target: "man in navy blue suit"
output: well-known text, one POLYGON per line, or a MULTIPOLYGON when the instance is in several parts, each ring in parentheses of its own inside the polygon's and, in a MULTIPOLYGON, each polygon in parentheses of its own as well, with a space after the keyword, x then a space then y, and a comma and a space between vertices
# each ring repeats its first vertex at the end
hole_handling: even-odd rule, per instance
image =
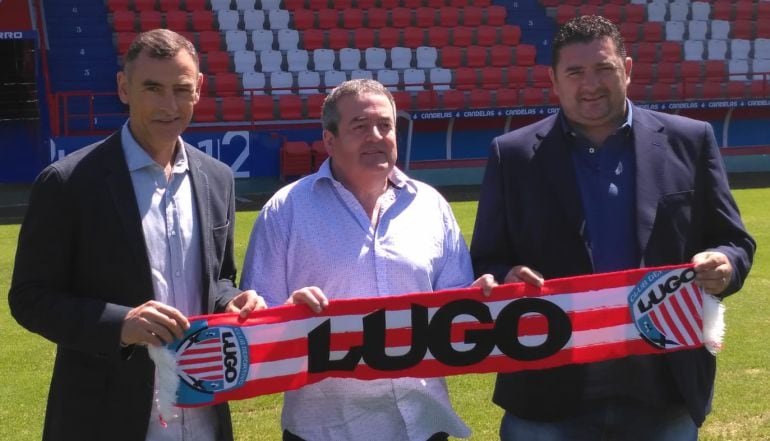
MULTIPOLYGON (((571 20, 560 29, 553 41, 552 84, 562 106, 559 113, 493 140, 480 198, 471 251, 476 274, 491 273, 502 283, 522 281, 541 286, 543 279, 690 262, 695 263, 696 282, 708 293, 723 297, 740 289, 750 269, 756 244, 746 231, 730 191, 713 131, 708 123, 647 110, 634 106, 625 96, 633 68, 617 28, 603 17, 585 16, 571 20)), ((576 365, 538 371, 498 374, 493 401, 505 410, 500 432, 502 440, 695 440, 710 407, 715 371, 715 358, 703 348, 657 356, 638 356, 587 365, 576 365)))

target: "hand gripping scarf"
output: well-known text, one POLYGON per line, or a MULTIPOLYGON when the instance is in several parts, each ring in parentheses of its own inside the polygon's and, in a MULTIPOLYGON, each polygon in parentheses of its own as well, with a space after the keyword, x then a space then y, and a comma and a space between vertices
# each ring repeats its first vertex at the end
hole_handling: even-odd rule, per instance
POLYGON ((395 296, 334 300, 318 315, 304 305, 289 305, 257 311, 242 321, 237 314, 206 315, 190 318, 191 326, 184 336, 162 348, 148 347, 157 368, 158 394, 155 400, 162 418, 174 418, 174 407, 198 407, 295 389, 332 377, 367 379, 409 377, 434 377, 472 373, 510 372, 595 362, 635 355, 656 354, 706 346, 713 354, 719 349, 723 331, 722 306, 713 296, 705 295, 693 282, 696 275, 690 264, 548 280, 542 288, 520 283, 497 286, 486 298, 479 287, 395 296))

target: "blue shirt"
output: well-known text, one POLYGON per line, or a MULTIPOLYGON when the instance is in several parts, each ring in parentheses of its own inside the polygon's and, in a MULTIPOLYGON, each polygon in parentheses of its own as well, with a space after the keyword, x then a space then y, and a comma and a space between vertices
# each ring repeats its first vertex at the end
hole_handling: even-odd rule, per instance
MULTIPOLYGON (((258 290, 269 306, 282 305, 293 291, 310 286, 320 287, 328 298, 379 297, 412 292, 424 292, 469 286, 473 279, 469 253, 449 205, 437 191, 427 185, 410 179, 396 168, 390 175, 390 187, 380 198, 379 222, 373 226, 369 217, 352 193, 333 177, 327 159, 317 172, 279 190, 263 208, 254 226, 245 259, 241 288, 258 290)), ((425 440, 437 432, 446 432, 455 437, 466 437, 471 433, 451 407, 443 378, 399 378, 364 381, 349 379, 328 379, 285 393, 282 422, 284 428, 305 439, 319 441, 370 440, 425 440)))
POLYGON ((574 140, 571 152, 576 177, 578 182, 584 215, 583 237, 589 248, 595 272, 600 273, 629 269, 639 267, 640 261, 636 230, 636 197, 634 139, 632 129, 632 104, 628 102, 628 113, 625 123, 620 127, 599 146, 593 144, 579 133, 571 129, 567 120, 562 113, 562 126, 568 139, 574 140))

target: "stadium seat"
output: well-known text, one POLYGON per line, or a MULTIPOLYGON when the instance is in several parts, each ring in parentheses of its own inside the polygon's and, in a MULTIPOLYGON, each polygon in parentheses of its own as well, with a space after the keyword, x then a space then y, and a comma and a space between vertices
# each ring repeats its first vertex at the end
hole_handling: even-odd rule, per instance
POLYGON ((633 64, 632 69, 632 76, 633 82, 640 84, 651 84, 653 81, 653 63, 638 62, 633 64))
POLYGON ((251 36, 252 46, 254 51, 272 50, 274 41, 274 35, 273 31, 265 29, 260 29, 252 31, 251 36))
POLYGON ((493 107, 492 99, 492 95, 490 90, 482 89, 475 89, 470 91, 468 99, 470 108, 484 108, 493 107))
POLYGON ((726 67, 724 61, 707 61, 703 64, 704 68, 704 76, 707 81, 718 82, 724 82, 726 78, 726 67))
POLYGON ((299 72, 308 70, 309 64, 309 56, 308 52, 302 49, 293 49, 286 52, 286 58, 287 70, 290 72, 299 72))
POLYGON ((190 27, 188 23, 188 15, 185 11, 179 10, 169 10, 165 15, 166 28, 177 32, 190 30, 190 27))
POLYGON ((711 5, 704 1, 694 1, 691 5, 691 20, 706 21, 710 20, 711 14, 711 5))
POLYGON ((427 45, 437 48, 448 46, 450 42, 450 33, 448 27, 434 27, 427 30, 427 45))
POLYGON ((308 29, 303 32, 301 36, 302 42, 302 46, 307 50, 314 50, 318 49, 325 48, 324 35, 324 31, 317 29, 308 29))
POLYGON ((525 44, 520 44, 515 47, 515 56, 516 64, 520 66, 530 66, 535 65, 536 50, 533 45, 525 44))
POLYGON ((632 56, 636 62, 645 62, 652 63, 658 61, 658 56, 657 52, 658 48, 658 44, 652 43, 641 42, 633 45, 635 48, 632 56))
POLYGON ((524 87, 528 86, 529 80, 529 67, 512 65, 507 68, 507 79, 508 87, 524 87))
POLYGON ((423 28, 415 27, 408 27, 403 29, 402 35, 403 45, 405 47, 412 48, 416 48, 425 45, 425 31, 423 28))
POLYGON ((306 101, 307 117, 310 118, 320 118, 322 110, 322 105, 327 95, 322 93, 320 94, 313 94, 308 96, 306 101))
POLYGON ((339 11, 332 9, 322 9, 317 12, 317 26, 321 29, 333 29, 338 27, 340 22, 339 11))
POLYGON ((217 31, 203 31, 198 33, 198 47, 200 51, 205 52, 218 51, 222 49, 222 43, 221 34, 217 31))
POLYGON ((372 71, 368 70, 358 69, 356 70, 351 71, 350 75, 350 79, 374 79, 372 71))
POLYGON ((235 73, 227 72, 222 72, 214 74, 215 90, 217 96, 232 95, 240 92, 239 81, 238 77, 235 73))
POLYGON ((727 57, 727 40, 707 40, 707 60, 725 60, 727 57))
POLYGON ((422 69, 414 69, 410 68, 403 71, 403 78, 404 90, 409 91, 418 91, 423 90, 426 80, 425 71, 422 69))
POLYGON ((479 26, 484 22, 483 17, 484 13, 482 8, 474 6, 466 6, 461 11, 461 21, 463 26, 470 27, 475 27, 479 26))
POLYGON ((239 27, 239 23, 240 17, 238 11, 232 10, 226 9, 228 10, 219 10, 217 13, 217 18, 218 28, 223 31, 232 30, 237 30, 239 27))
POLYGON ((357 49, 349 48, 344 48, 339 51, 339 60, 340 70, 349 71, 356 70, 360 68, 361 58, 361 51, 357 49))
POLYGON ((259 58, 260 64, 259 71, 267 73, 272 72, 281 71, 283 62, 283 56, 281 52, 276 50, 263 50, 259 52, 259 58))
MULTIPOLYGON (((236 5, 236 9, 240 11, 255 10, 256 0, 235 0, 236 5)), ((267 9, 265 10, 273 9, 274 4, 271 5, 269 1, 267 0, 261 2, 262 9, 267 9)))
POLYGON ((156 4, 155 0, 133 0, 133 4, 134 10, 138 12, 151 10, 154 11, 156 10, 156 4))
POLYGON ((475 44, 479 46, 483 46, 488 47, 497 44, 498 34, 498 27, 484 25, 476 28, 476 33, 475 44))
POLYGON ((460 13, 458 8, 452 7, 442 7, 439 11, 439 26, 446 28, 452 28, 457 27, 459 23, 460 13))
MULTIPOLYGON (((389 49, 393 47, 399 46, 401 34, 399 29, 394 28, 390 27, 386 27, 378 30, 378 44, 379 48, 389 49)), ((369 48, 361 48, 365 50, 369 48)))
POLYGON ((327 0, 308 0, 308 8, 315 11, 319 11, 319 10, 328 8, 329 6, 329 1, 327 0))
POLYGON ((685 34, 685 22, 681 21, 671 21, 665 23, 666 35, 666 39, 670 41, 683 41, 685 34))
POLYGON ((710 39, 715 40, 727 40, 730 35, 730 23, 726 21, 722 20, 709 20, 710 32, 710 39))
POLYGON ((364 12, 360 9, 355 8, 351 9, 346 9, 341 12, 342 15, 341 19, 342 23, 342 27, 351 30, 360 28, 364 26, 364 12))
POLYGON ((394 47, 390 49, 390 69, 399 69, 403 70, 412 67, 412 50, 406 47, 394 47))
POLYGON ((355 7, 367 11, 375 7, 376 5, 376 0, 354 0, 355 4, 355 7))
POLYGON ((367 28, 360 28, 353 31, 353 43, 355 48, 361 49, 365 49, 371 47, 375 45, 375 35, 374 30, 367 28))
POLYGON ((506 16, 506 8, 503 6, 498 4, 486 6, 486 12, 484 18, 484 24, 497 27, 501 26, 505 24, 506 16))
POLYGON ((274 71, 269 74, 270 82, 271 94, 276 95, 285 95, 294 93, 294 77, 290 72, 282 71, 274 71))
POLYGON ((339 50, 350 47, 350 31, 344 29, 338 28, 327 30, 328 43, 327 47, 330 49, 339 50))
POLYGON ((412 10, 402 7, 398 7, 391 9, 390 14, 390 26, 397 28, 404 28, 413 25, 412 16, 412 10))
POLYGON ((278 49, 284 51, 296 50, 299 46, 299 32, 294 29, 280 29, 277 33, 278 49))
POLYGON ((298 93, 303 94, 314 94, 321 93, 319 89, 321 82, 320 78, 320 74, 316 71, 301 71, 297 73, 298 93))
POLYGON ((130 0, 107 0, 106 4, 108 12, 122 11, 129 10, 130 0))
POLYGON ((703 63, 695 61, 683 61, 680 65, 680 72, 679 76, 682 82, 698 82, 702 81, 703 77, 703 71, 702 73, 703 63))
POLYGON ((409 92, 401 91, 391 91, 394 101, 396 105, 396 109, 406 111, 413 109, 412 100, 412 96, 409 92))
POLYGON ((237 50, 233 55, 234 64, 235 72, 240 73, 254 72, 256 64, 256 52, 247 50, 237 50))
POLYGON ((461 109, 466 107, 465 99, 465 95, 463 91, 455 90, 444 90, 441 96, 442 107, 446 109, 461 109))
POLYGON ((540 88, 527 88, 522 91, 522 95, 521 99, 523 105, 528 106, 541 106, 546 104, 546 100, 544 90, 540 88))
POLYGON ((445 68, 456 68, 461 66, 462 62, 462 52, 461 48, 454 46, 445 46, 440 49, 441 61, 440 65, 445 68))
POLYGON ((683 61, 683 56, 682 52, 683 50, 681 42, 665 41, 661 43, 660 50, 660 59, 657 61, 668 62, 673 62, 677 63, 683 61))
POLYGON ((217 11, 230 8, 230 0, 209 0, 209 2, 213 11, 217 11))
MULTIPOLYGON (((668 19, 675 21, 684 21, 688 19, 689 12, 690 6, 690 1, 684 0, 675 0, 675 1, 668 3, 668 19)), ((653 100, 654 98, 654 92, 653 94, 653 100)))
POLYGON ((334 51, 330 49, 315 49, 312 56, 313 62, 314 70, 322 72, 332 70, 334 69, 335 55, 334 51))
POLYGON ((704 40, 707 38, 708 26, 708 21, 688 21, 688 39, 693 40, 704 40))
POLYGON ((734 3, 734 20, 756 20, 755 12, 756 3, 749 1, 739 1, 734 3))
POLYGON ((476 69, 468 67, 461 67, 454 70, 454 89, 461 90, 469 90, 473 89, 477 87, 477 74, 476 69))
POLYGON ((292 11, 293 27, 298 30, 306 30, 311 29, 316 27, 315 21, 316 19, 316 15, 313 11, 306 9, 298 9, 292 11))
POLYGON ((117 32, 132 32, 137 30, 135 23, 136 19, 136 15, 133 11, 125 10, 118 10, 112 13, 112 23, 113 29, 117 32))
POLYGON ((222 51, 216 50, 218 51, 211 51, 206 53, 206 72, 210 74, 214 74, 220 72, 226 72, 230 70, 230 57, 229 53, 222 51))
POLYGON ((696 40, 688 40, 684 42, 683 50, 684 48, 684 60, 697 61, 704 59, 704 42, 696 40))
POLYGON ((438 56, 438 52, 435 47, 421 46, 416 49, 415 53, 416 59, 416 66, 419 68, 431 68, 436 67, 436 63, 438 56))
POLYGON ((481 46, 477 46, 473 45, 466 48, 466 61, 465 65, 471 67, 481 67, 487 65, 487 48, 481 46))
POLYGON ((724 97, 723 88, 723 84, 720 82, 713 82, 707 81, 702 84, 701 89, 701 97, 705 99, 719 99, 724 97))
POLYGON ((211 31, 214 27, 214 18, 213 14, 209 11, 203 10, 193 10, 190 14, 191 23, 194 31, 201 32, 207 31, 211 31))
POLYGON ((623 9, 624 9, 624 19, 626 22, 639 23, 644 23, 646 16, 646 9, 643 5, 631 4, 626 4, 623 9))
POLYGON ((549 67, 545 65, 535 65, 530 68, 531 72, 531 83, 533 87, 540 88, 547 88, 551 86, 551 83, 549 71, 549 67))
POLYGON ((388 13, 385 9, 379 8, 372 8, 367 10, 366 16, 367 18, 367 26, 371 29, 380 29, 386 27, 388 22, 388 13))
POLYGON ((579 14, 577 7, 564 3, 557 6, 555 19, 557 23, 561 25, 574 18, 579 14))
POLYGON ((748 61, 744 59, 731 59, 728 64, 728 81, 748 81, 749 66, 748 61))
POLYGON ((735 60, 736 59, 745 60, 749 58, 749 54, 751 47, 750 41, 742 39, 733 39, 730 43, 730 49, 731 59, 735 60))
POLYGON ((750 40, 754 38, 754 22, 749 20, 735 20, 730 23, 731 30, 730 37, 734 39, 743 39, 750 40))
POLYGON ((251 94, 265 94, 266 81, 264 73, 260 72, 248 72, 243 75, 242 82, 244 90, 251 94))
POLYGON ((746 82, 742 81, 729 81, 726 86, 725 93, 725 98, 736 98, 741 99, 746 97, 746 82))
POLYGON ((660 83, 656 83, 651 85, 650 90, 650 99, 653 101, 667 101, 672 99, 672 88, 671 84, 660 83))
POLYGON ((248 37, 247 32, 240 30, 229 30, 225 32, 225 38, 226 46, 228 51, 233 52, 240 50, 245 50, 247 45, 248 37))
POLYGON ((664 22, 666 18, 668 8, 666 3, 658 2, 653 2, 648 4, 647 5, 647 20, 654 22, 664 22))
MULTIPOLYGON (((184 0, 183 5, 184 3, 184 9, 189 12, 198 11, 206 12, 206 4, 209 0, 184 0)), ((209 11, 209 15, 211 15, 210 13, 209 11)))
POLYGON ((679 80, 676 70, 677 66, 675 63, 657 63, 656 66, 655 81, 663 83, 672 84, 679 80))
POLYGON ((317 171, 325 160, 329 157, 325 147, 323 140, 316 140, 311 144, 312 164, 312 170, 317 171))
POLYGON ((770 39, 766 38, 757 38, 753 43, 753 58, 758 59, 770 59, 770 39))
POLYGON ((279 176, 280 180, 285 182, 288 177, 303 176, 312 173, 312 154, 309 145, 303 141, 288 141, 283 144, 280 149, 280 169, 279 176))
POLYGON ((332 91, 330 90, 343 82, 347 80, 347 76, 345 72, 335 70, 332 70, 324 72, 324 83, 326 93, 332 91))
POLYGON ((303 117, 302 101, 300 97, 296 95, 281 95, 278 99, 279 118, 287 120, 295 120, 302 119, 303 117))
POLYGON ((503 72, 503 68, 493 67, 485 67, 481 69, 481 87, 487 89, 496 90, 503 87, 507 86, 504 80, 503 72))
POLYGON ((448 69, 438 67, 429 70, 429 81, 433 90, 444 90, 449 89, 452 81, 452 72, 448 69))
POLYGON ((268 13, 268 20, 270 25, 270 29, 275 30, 289 28, 290 18, 289 12, 286 10, 277 9, 275 10, 270 10, 268 13))
POLYGON ((733 7, 732 2, 713 2, 715 3, 712 7, 710 19, 714 20, 718 20, 729 21, 733 19, 733 7))
POLYGON ((217 111, 217 102, 215 97, 201 96, 195 107, 193 118, 195 122, 214 122, 218 120, 217 111))
POLYGON ((387 56, 386 50, 380 47, 372 47, 365 49, 364 54, 365 68, 369 70, 375 70, 384 69, 387 56))
POLYGON ((635 102, 644 102, 648 101, 647 92, 648 85, 637 84, 631 83, 628 88, 628 97, 635 102))
POLYGON ((437 14, 435 8, 422 7, 418 7, 415 11, 415 25, 418 27, 428 28, 434 26, 436 23, 437 14))
POLYGON ((473 29, 469 27, 464 26, 460 26, 452 29, 452 35, 451 44, 454 46, 463 47, 470 46, 473 42, 473 29))
MULTIPOLYGON (((333 8, 344 12, 345 10, 354 9, 354 0, 333 0, 331 6, 333 8)), ((355 8, 362 11, 366 9, 357 6, 355 8)))
POLYGON ((437 108, 439 103, 438 94, 433 90, 424 90, 417 93, 415 100, 416 100, 415 108, 419 110, 424 110, 433 109, 437 108))
POLYGON ((495 105, 498 107, 511 107, 519 105, 519 99, 518 95, 519 93, 517 89, 512 89, 504 88, 496 90, 495 99, 495 105))
POLYGON ((241 96, 230 96, 222 98, 222 119, 225 121, 245 121, 246 104, 244 98, 241 96))

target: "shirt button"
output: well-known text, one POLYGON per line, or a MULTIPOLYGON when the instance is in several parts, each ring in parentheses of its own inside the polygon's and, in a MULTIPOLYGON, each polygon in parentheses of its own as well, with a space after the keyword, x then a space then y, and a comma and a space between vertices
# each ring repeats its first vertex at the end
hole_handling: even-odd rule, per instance
POLYGON ((178 271, 176 271, 175 274, 176 277, 179 277, 180 276, 180 272, 178 271))
POLYGON ((590 147, 589 149, 589 153, 593 154, 594 152, 595 154, 595 149, 594 147, 590 147))

